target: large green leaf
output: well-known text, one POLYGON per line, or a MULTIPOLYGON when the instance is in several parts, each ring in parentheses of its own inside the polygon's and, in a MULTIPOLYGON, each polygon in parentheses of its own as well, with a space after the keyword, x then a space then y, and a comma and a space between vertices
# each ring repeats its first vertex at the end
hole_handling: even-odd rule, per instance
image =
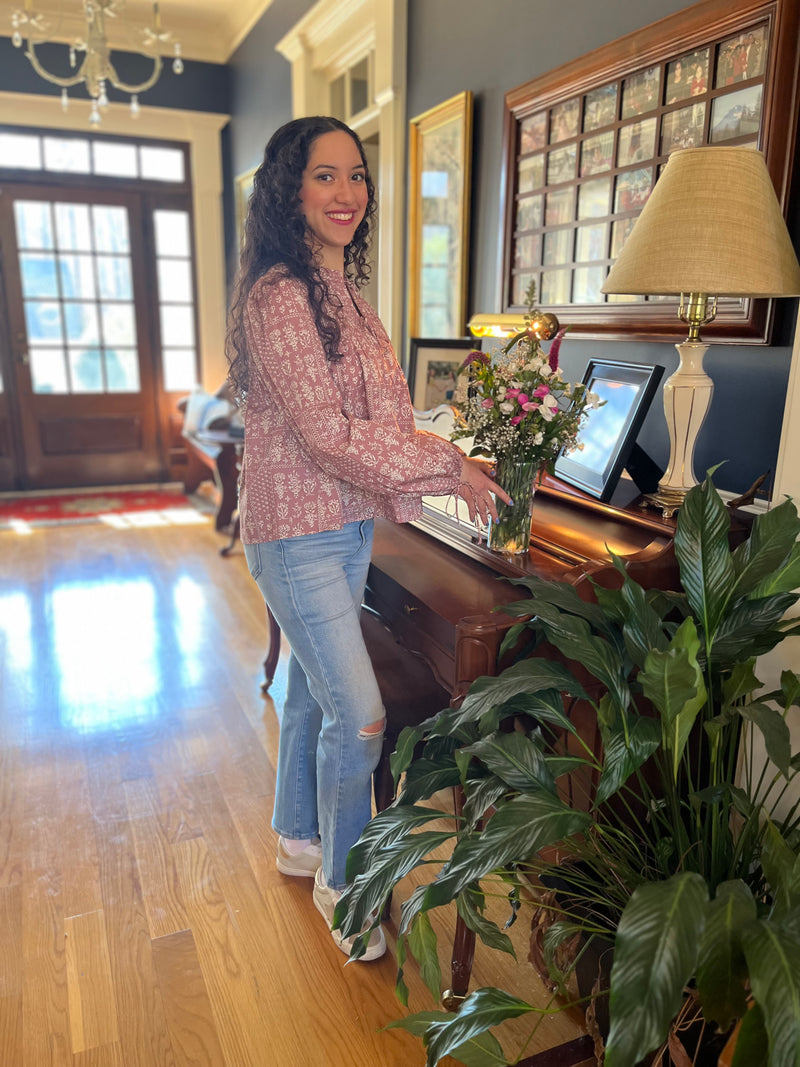
POLYGON ((765 579, 770 579, 786 561, 792 551, 800 533, 800 520, 792 500, 786 499, 783 503, 757 516, 753 523, 749 537, 737 547, 733 555, 733 561, 736 577, 736 597, 751 592, 765 579))
POLYGON ((602 637, 594 635, 584 619, 562 616, 551 619, 542 619, 543 628, 549 642, 567 658, 580 664, 602 683, 618 707, 627 708, 631 700, 620 653, 617 648, 602 637))
POLYGON ((668 644, 668 639, 664 631, 661 619, 648 601, 644 589, 626 576, 622 591, 627 610, 623 629, 627 651, 636 665, 641 668, 644 664, 648 653, 653 649, 665 650, 668 644))
POLYGON ((407 771, 402 787, 400 798, 402 804, 414 804, 418 801, 429 798, 442 789, 458 785, 460 781, 459 769, 454 759, 450 765, 443 766, 438 762, 424 758, 420 758, 412 762, 407 771))
POLYGON ((728 542, 730 523, 729 513, 718 494, 709 476, 705 482, 695 487, 687 494, 679 511, 674 546, 680 569, 681 582, 693 611, 700 621, 707 638, 712 638, 720 622, 733 587, 734 569, 728 542))
POLYGON ((747 973, 741 942, 741 931, 744 925, 756 918, 757 908, 751 890, 741 879, 720 884, 715 898, 708 906, 705 930, 699 945, 697 976, 697 987, 705 1018, 716 1022, 722 1031, 727 1030, 731 1022, 743 1015, 746 1010, 745 984, 747 973))
POLYGON ((767 753, 770 759, 786 778, 790 776, 791 741, 789 728, 781 713, 775 708, 758 701, 735 708, 741 716, 755 725, 762 735, 767 753))
POLYGON ((507 668, 498 677, 482 676, 473 682, 460 708, 440 717, 432 728, 431 733, 449 733, 455 725, 477 721, 495 705, 502 704, 521 693, 533 693, 555 689, 563 693, 582 699, 588 699, 583 687, 565 666, 550 660, 535 657, 520 661, 507 668))
POLYGON ((374 856, 379 855, 382 849, 409 835, 416 829, 427 823, 441 818, 452 819, 452 815, 429 807, 404 807, 394 805, 376 815, 367 825, 355 845, 351 848, 347 858, 346 877, 348 881, 367 870, 374 856))
POLYGON ((685 746, 698 713, 705 703, 707 696, 704 680, 697 659, 700 645, 693 619, 687 618, 680 626, 668 651, 653 650, 646 656, 645 669, 638 675, 644 694, 660 712, 663 742, 671 757, 673 779, 677 780, 678 770, 685 746))
MULTIPOLYGON (((526 605, 528 615, 537 616, 540 605, 548 604, 562 611, 584 619, 600 632, 609 634, 611 631, 608 614, 599 604, 583 600, 575 586, 564 582, 551 581, 534 576, 512 580, 513 584, 527 586, 533 595, 531 599, 521 602, 526 605)), ((506 613, 508 609, 504 606, 500 610, 506 613)), ((516 607, 520 602, 515 602, 511 606, 516 607)))
POLYGON ((749 1010, 742 1020, 737 1037, 731 1067, 768 1067, 768 1038, 762 1012, 758 1004, 752 1004, 749 1010))
POLYGON ((754 672, 756 657, 751 658, 736 663, 730 673, 723 683, 723 701, 727 704, 732 704, 751 693, 762 685, 754 672))
POLYGON ((561 693, 557 688, 534 693, 520 693, 502 705, 503 714, 516 713, 528 715, 536 719, 540 722, 555 726, 574 734, 577 732, 575 726, 565 714, 563 708, 563 698, 561 693))
POLYGON ((694 972, 699 942, 703 930, 708 893, 705 879, 693 872, 682 872, 665 881, 644 883, 635 890, 624 910, 617 931, 610 989, 610 1030, 606 1048, 606 1067, 632 1067, 666 1038, 671 1022, 681 1006, 684 986, 694 972))
POLYGON ((510 733, 496 733, 469 746, 462 751, 478 759, 492 772, 504 780, 511 789, 522 792, 530 792, 543 789, 555 793, 555 784, 540 747, 531 738, 513 729, 510 733))
POLYGON ((800 588, 800 543, 794 545, 791 551, 781 566, 765 577, 752 591, 751 596, 756 597, 768 596, 781 592, 791 592, 800 588))
POLYGON ((786 612, 793 606, 797 599, 796 594, 780 593, 769 597, 742 599, 732 605, 726 617, 722 619, 714 637, 713 648, 714 659, 720 663, 731 663, 768 651, 784 638, 778 627, 786 612))
POLYGON ((800 908, 800 857, 796 856, 773 821, 766 817, 765 822, 761 861, 773 900, 772 916, 779 919, 800 908))
POLYGON ((592 820, 587 813, 574 810, 549 793, 539 793, 532 795, 519 795, 501 808, 491 817, 482 833, 472 835, 459 841, 449 861, 441 871, 435 882, 428 887, 424 900, 426 909, 447 903, 469 884, 479 880, 490 872, 511 862, 528 859, 546 845, 554 844, 586 829, 592 820))
POLYGON ((463 1003, 457 1015, 445 1022, 433 1022, 426 1031, 427 1053, 426 1067, 434 1067, 446 1054, 455 1054, 456 1049, 465 1042, 508 1019, 536 1011, 530 1004, 500 989, 488 987, 474 991, 463 1003))
POLYGON ((604 749, 603 767, 594 803, 595 808, 602 804, 617 792, 634 773, 658 748, 661 742, 661 729, 657 720, 648 717, 626 714, 625 718, 621 714, 611 727, 601 726, 604 749))
POLYGON ((769 1067, 798 1067, 800 1063, 800 936, 796 922, 784 921, 780 923, 759 920, 742 930, 742 941, 748 968, 753 995, 763 1014, 769 1042, 769 1067))
POLYGON ((483 943, 489 947, 509 954, 516 959, 516 954, 511 939, 500 930, 498 926, 483 915, 476 904, 476 897, 483 897, 473 890, 467 889, 458 896, 456 900, 457 910, 467 927, 478 935, 483 943))
POLYGON ((430 851, 454 837, 451 831, 424 831, 382 848, 365 873, 357 875, 344 891, 336 907, 334 915, 334 925, 340 928, 345 937, 359 933, 368 920, 377 922, 375 915, 380 912, 389 894, 400 879, 421 863, 430 851))
MULTIPOLYGON (((484 1032, 453 1049, 451 1055, 466 1067, 507 1067, 508 1062, 498 1041, 491 1033, 484 1032)), ((414 1014, 388 1024, 384 1029, 400 1028, 422 1038, 433 1022, 449 1022, 453 1017, 451 1013, 439 1011, 428 1011, 414 1014)))
POLYGON ((478 821, 484 817, 491 806, 508 792, 508 787, 505 781, 494 775, 480 779, 468 777, 465 783, 466 799, 462 810, 462 814, 467 828, 472 829, 478 821))
POLYGON ((432 994, 435 1000, 438 1000, 441 992, 441 969, 439 963, 437 947, 437 938, 427 913, 423 912, 417 916, 408 933, 408 945, 419 965, 421 977, 432 994))

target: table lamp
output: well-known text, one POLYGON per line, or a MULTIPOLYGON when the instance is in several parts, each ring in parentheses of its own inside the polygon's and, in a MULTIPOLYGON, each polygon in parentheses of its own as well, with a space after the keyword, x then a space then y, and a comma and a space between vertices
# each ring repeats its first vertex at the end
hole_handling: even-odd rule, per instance
POLYGON ((693 460, 696 440, 711 402, 713 383, 703 369, 703 358, 709 346, 700 341, 700 328, 714 320, 718 296, 761 298, 800 295, 800 269, 762 153, 751 147, 709 147, 683 149, 672 154, 603 286, 603 293, 639 295, 680 295, 679 318, 689 326, 686 341, 676 345, 680 366, 662 387, 670 444, 670 459, 657 491, 646 499, 661 509, 665 517, 672 516, 695 483, 693 460))

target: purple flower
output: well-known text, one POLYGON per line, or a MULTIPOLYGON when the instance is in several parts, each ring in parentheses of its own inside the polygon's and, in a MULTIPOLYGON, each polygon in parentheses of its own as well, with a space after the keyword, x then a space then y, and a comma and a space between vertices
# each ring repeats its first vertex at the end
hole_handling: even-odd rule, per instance
POLYGON ((468 354, 462 365, 464 368, 474 363, 479 363, 483 365, 488 365, 491 361, 489 356, 479 350, 471 350, 468 354))
POLYGON ((558 369, 558 356, 562 340, 566 332, 566 328, 562 328, 558 332, 552 342, 549 351, 548 360, 551 371, 554 372, 558 369))

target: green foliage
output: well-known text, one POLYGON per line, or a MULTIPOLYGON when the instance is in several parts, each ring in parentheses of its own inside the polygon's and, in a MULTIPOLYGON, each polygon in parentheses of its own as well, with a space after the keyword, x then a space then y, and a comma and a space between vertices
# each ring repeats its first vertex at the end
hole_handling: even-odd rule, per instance
MULTIPOLYGON (((594 601, 584 601, 572 585, 520 578, 530 595, 502 609, 517 619, 504 649, 524 648, 525 656, 495 677, 478 678, 461 705, 401 734, 392 769, 402 789, 396 803, 368 826, 348 861, 349 886, 335 914, 345 934, 359 930, 410 870, 430 868, 431 874, 402 905, 398 943, 399 995, 407 947, 420 963, 432 992, 440 982, 430 910, 451 905, 488 947, 513 953, 510 940, 483 912, 490 884, 512 894, 516 916, 520 885, 535 875, 557 892, 543 954, 552 979, 561 989, 568 978, 563 952, 576 934, 615 943, 609 995, 610 1023, 606 1057, 608 1067, 631 1067, 664 1042, 688 984, 694 984, 706 1020, 722 1029, 743 1018, 735 1066, 800 1067, 800 804, 787 803, 787 791, 800 770, 800 753, 792 752, 787 718, 800 703, 800 676, 784 670, 779 689, 765 694, 755 672, 756 657, 800 630, 800 623, 783 619, 800 583, 800 521, 790 500, 755 520, 749 540, 729 550, 729 515, 709 478, 688 495, 679 513, 675 549, 682 590, 645 590, 630 579, 619 559, 620 589, 593 587, 594 601), (419 805, 443 786, 458 782, 465 792, 463 815, 450 832, 426 826, 444 814, 419 805), (600 755, 572 718, 575 704, 593 720, 602 743, 600 755), (757 767, 751 741, 757 732, 772 763, 757 767), (541 853, 551 845, 570 861, 555 866, 541 853), (444 861, 430 858, 443 843, 449 847, 444 861)), ((508 1017, 530 1015, 534 1026, 542 1011, 499 989, 482 989, 468 997, 457 1016, 424 1012, 397 1023, 423 1037, 430 1067, 451 1054, 469 1067, 498 1067, 509 1062, 489 1030, 508 1017)))

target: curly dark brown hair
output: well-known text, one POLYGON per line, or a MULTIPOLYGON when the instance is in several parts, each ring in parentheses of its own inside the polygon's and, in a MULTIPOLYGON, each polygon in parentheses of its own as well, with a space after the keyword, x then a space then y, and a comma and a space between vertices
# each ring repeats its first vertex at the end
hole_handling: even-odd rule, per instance
POLYGON ((229 364, 229 377, 237 397, 243 401, 247 394, 249 382, 249 362, 243 320, 246 303, 253 286, 272 266, 281 265, 287 273, 305 284, 316 327, 328 359, 339 359, 340 330, 337 320, 325 310, 328 293, 312 245, 308 240, 309 228, 301 209, 300 194, 302 180, 313 143, 326 132, 344 131, 350 135, 358 148, 365 170, 368 201, 364 217, 344 251, 344 274, 359 288, 369 280, 370 269, 367 259, 371 221, 376 210, 374 186, 360 139, 347 125, 334 117, 316 116, 293 120, 277 130, 266 146, 263 162, 256 171, 245 223, 239 269, 235 280, 228 319, 226 354, 229 364))

